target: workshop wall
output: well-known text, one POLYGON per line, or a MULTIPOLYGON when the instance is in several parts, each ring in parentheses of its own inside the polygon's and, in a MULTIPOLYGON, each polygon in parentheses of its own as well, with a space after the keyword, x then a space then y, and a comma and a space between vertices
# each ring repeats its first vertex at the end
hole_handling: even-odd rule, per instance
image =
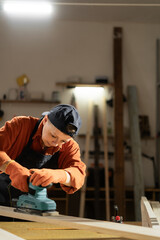
MULTIPOLYGON (((160 37, 160 25, 146 24, 109 23, 87 22, 57 21, 53 19, 42 21, 23 21, 11 19, 1 14, 0 19, 0 34, 1 38, 0 51, 0 77, 1 81, 0 98, 3 98, 4 94, 8 95, 9 90, 17 88, 16 78, 25 73, 29 78, 28 90, 30 93, 39 92, 43 92, 46 100, 50 100, 52 92, 56 90, 60 92, 60 98, 62 103, 70 103, 72 93, 72 89, 67 90, 56 86, 56 82, 65 82, 76 77, 80 77, 83 82, 94 82, 97 76, 108 76, 109 82, 113 82, 113 28, 118 26, 123 28, 123 84, 124 94, 127 95, 127 85, 136 85, 138 90, 139 110, 140 114, 149 116, 151 135, 155 136, 156 97, 156 39, 160 37)), ((47 108, 51 108, 51 105, 31 105, 10 105, 1 104, 5 114, 0 124, 2 126, 6 120, 17 114, 17 107, 19 114, 29 114, 37 116, 47 108)), ((77 97, 77 103, 83 122, 81 133, 86 133, 87 109, 86 98, 77 97)), ((155 143, 146 141, 142 147, 146 154, 155 155, 155 143)), ((151 162, 144 163, 149 175, 145 180, 146 185, 153 185, 153 175, 151 162)), ((126 180, 128 185, 132 184, 132 167, 130 162, 127 163, 126 180)), ((128 116, 127 103, 124 103, 124 127, 128 131, 128 116)), ((113 108, 108 109, 108 119, 112 121, 112 129, 113 127, 113 108)), ((109 96, 113 93, 110 91, 109 96)), ((99 104, 101 108, 100 100, 99 104)))

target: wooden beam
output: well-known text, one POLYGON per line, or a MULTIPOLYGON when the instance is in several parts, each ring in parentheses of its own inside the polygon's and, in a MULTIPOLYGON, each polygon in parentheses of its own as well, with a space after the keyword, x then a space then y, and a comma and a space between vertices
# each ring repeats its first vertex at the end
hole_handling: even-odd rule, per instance
POLYGON ((114 115, 115 119, 115 172, 114 176, 115 188, 115 204, 118 206, 119 210, 119 215, 121 215, 125 218, 125 194, 124 173, 124 156, 123 135, 123 96, 122 75, 122 28, 118 27, 115 27, 114 30, 113 34, 114 40, 114 50, 113 48, 114 54, 113 53, 114 59, 114 74, 115 96, 115 101, 114 105, 115 113, 114 115))
MULTIPOLYGON (((90 141, 91 135, 92 119, 93 103, 91 100, 89 101, 88 110, 87 127, 85 143, 85 147, 84 164, 85 162, 87 169, 88 167, 89 153, 90 141)), ((81 189, 80 194, 80 204, 79 213, 79 217, 84 217, 85 207, 85 199, 87 183, 87 178, 86 176, 84 184, 81 189)))
POLYGON ((99 169, 99 165, 100 151, 99 134, 100 136, 99 127, 99 109, 97 104, 95 104, 94 107, 94 126, 93 130, 94 136, 94 209, 93 207, 94 214, 94 218, 96 219, 100 219, 100 186, 99 169))
POLYGON ((142 161, 141 142, 140 133, 139 120, 138 103, 137 88, 134 86, 128 86, 128 102, 129 122, 130 129, 131 147, 133 166, 134 186, 134 198, 135 216, 135 220, 137 221, 141 221, 141 212, 140 207, 141 197, 144 196, 144 187, 143 170, 142 161))
POLYGON ((105 198, 106 214, 106 220, 110 221, 110 200, 109 183, 109 172, 108 155, 108 144, 107 127, 107 112, 106 99, 104 96, 103 101, 103 133, 104 149, 104 155, 105 171, 105 198))
POLYGON ((111 222, 96 220, 91 219, 74 217, 61 215, 55 216, 41 216, 28 214, 17 212, 14 211, 14 208, 8 207, 0 206, 0 215, 14 218, 37 222, 50 223, 58 225, 64 227, 64 226, 79 229, 86 229, 90 231, 108 234, 126 238, 128 239, 143 240, 159 240, 160 238, 160 231, 156 229, 126 224, 122 224, 111 222))

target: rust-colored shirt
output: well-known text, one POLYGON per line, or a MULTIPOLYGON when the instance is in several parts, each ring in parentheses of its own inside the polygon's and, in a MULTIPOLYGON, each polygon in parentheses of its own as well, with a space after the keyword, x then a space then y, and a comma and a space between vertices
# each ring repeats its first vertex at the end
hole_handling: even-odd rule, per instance
MULTIPOLYGON (((58 168, 67 170, 66 171, 70 174, 71 178, 71 183, 72 187, 68 187, 61 184, 62 189, 68 193, 73 193, 83 186, 84 181, 86 166, 81 160, 80 155, 80 151, 78 143, 72 138, 69 142, 63 144, 61 149, 58 147, 54 147, 44 148, 42 142, 41 135, 42 137, 43 120, 42 120, 35 134, 32 139, 33 141, 31 147, 33 150, 41 153, 45 155, 52 155, 59 150, 58 168)), ((30 117, 18 116, 20 117, 15 117, 11 120, 6 122, 4 126, 0 130, 0 162, 7 161, 5 160, 11 159, 15 160, 20 154, 28 142, 31 134, 39 118, 30 117)))

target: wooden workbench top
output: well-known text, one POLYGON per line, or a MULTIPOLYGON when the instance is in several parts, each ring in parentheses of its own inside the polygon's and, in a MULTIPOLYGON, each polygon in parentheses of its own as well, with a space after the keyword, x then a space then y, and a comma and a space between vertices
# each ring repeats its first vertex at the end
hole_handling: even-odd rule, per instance
POLYGON ((68 240, 92 240, 90 239, 97 240, 103 240, 103 239, 107 240, 112 239, 116 240, 120 240, 123 238, 117 238, 116 236, 112 236, 107 234, 98 233, 85 230, 81 230, 74 228, 70 228, 63 226, 60 227, 56 225, 43 223, 31 222, 0 222, 0 228, 27 240, 61 240, 59 239, 68 240))
MULTIPOLYGON (((16 219, 21 219, 24 221, 26 221, 23 226, 27 226, 29 224, 42 224, 43 227, 50 226, 53 228, 51 229, 41 229, 36 230, 36 236, 41 240, 47 239, 47 234, 49 234, 50 239, 74 239, 78 240, 83 239, 113 239, 148 240, 160 240, 160 231, 157 229, 147 228, 149 227, 136 226, 128 224, 123 224, 106 221, 103 221, 91 219, 75 217, 62 215, 58 215, 40 216, 33 214, 29 214, 17 212, 14 208, 8 207, 0 206, 0 215, 16 219), (89 232, 89 236, 80 237, 80 233, 84 232, 89 232), (45 238, 42 237, 43 230, 45 231, 45 238), (58 235, 53 234, 58 231, 58 235), (52 229, 58 227, 60 229, 52 229), (63 236, 59 235, 63 232, 63 236), (28 223, 29 220, 32 223, 28 223), (69 232, 71 234, 69 237, 69 232)), ((14 227, 13 231, 17 231, 17 229, 20 229, 20 223, 18 227, 14 227)), ((34 240, 33 233, 30 236, 33 238, 25 238, 34 240)), ((27 227, 27 234, 29 234, 30 230, 29 231, 27 227)), ((9 227, 11 223, 9 221, 8 225, 9 227)), ((24 228, 22 227, 22 233, 24 228)))

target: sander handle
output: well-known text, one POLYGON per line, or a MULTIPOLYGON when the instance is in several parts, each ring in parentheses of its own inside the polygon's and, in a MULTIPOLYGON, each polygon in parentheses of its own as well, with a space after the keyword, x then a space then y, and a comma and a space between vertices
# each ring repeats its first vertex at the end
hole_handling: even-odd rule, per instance
MULTIPOLYGON (((50 183, 50 184, 44 187, 40 185, 36 187, 44 188, 48 188, 52 186, 53 184, 54 183, 50 183)), ((31 183, 33 182, 30 182, 30 175, 27 180, 29 186, 29 183, 33 184, 31 183)), ((33 170, 32 175, 34 172, 33 170)), ((33 185, 33 186, 34 186, 35 185, 33 185)))

